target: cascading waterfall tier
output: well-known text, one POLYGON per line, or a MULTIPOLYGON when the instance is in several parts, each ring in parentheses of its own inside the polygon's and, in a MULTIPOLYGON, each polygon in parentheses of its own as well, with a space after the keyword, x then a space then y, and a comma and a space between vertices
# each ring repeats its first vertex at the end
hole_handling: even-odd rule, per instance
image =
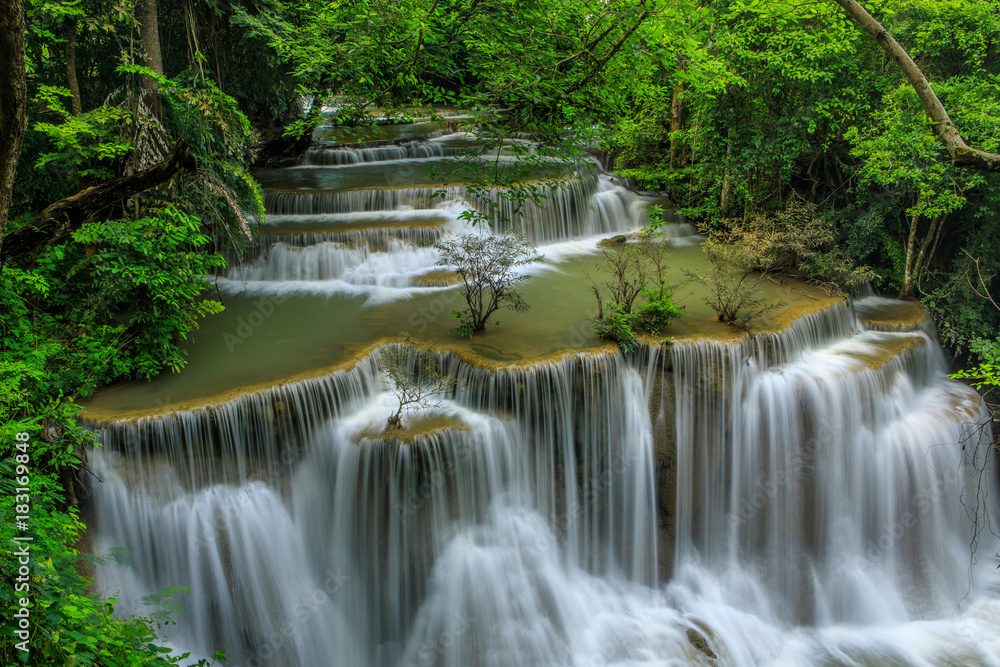
MULTIPOLYGON (((464 134, 452 134, 438 140, 418 140, 393 143, 385 142, 371 142, 355 146, 322 146, 311 148, 304 152, 296 163, 300 165, 316 165, 335 166, 373 162, 411 160, 446 157, 455 157, 468 154, 483 155, 495 155, 511 152, 507 147, 487 151, 478 145, 474 135, 464 134)), ((531 151, 530 146, 524 146, 521 151, 531 151)))
POLYGON ((440 157, 458 154, 446 150, 445 144, 426 141, 415 141, 396 145, 370 146, 354 148, 350 147, 343 147, 311 148, 304 152, 297 162, 301 165, 326 165, 331 166, 383 161, 440 157))
POLYGON ((447 199, 457 199, 465 195, 465 188, 456 186, 446 188, 428 187, 403 187, 372 189, 342 190, 324 190, 301 192, 266 191, 264 199, 268 214, 288 215, 307 215, 327 213, 346 213, 362 211, 385 211, 403 208, 420 209, 431 209, 438 200, 434 196, 436 192, 444 191, 447 199))
POLYGON ((976 490, 992 489, 992 478, 981 474, 987 463, 987 417, 976 393, 945 378, 943 357, 935 342, 924 332, 862 331, 846 337, 854 322, 846 306, 798 321, 785 333, 729 345, 709 341, 676 344, 671 350, 677 432, 677 506, 675 564, 679 571, 701 568, 735 586, 727 603, 789 624, 895 624, 950 615, 969 591, 969 547, 974 531, 968 512, 983 511, 976 490))
POLYGON ((252 263, 232 266, 227 273, 228 278, 235 281, 325 281, 338 279, 357 285, 380 285, 406 287, 411 285, 411 274, 419 274, 434 266, 439 254, 428 246, 443 233, 439 230, 404 228, 372 230, 356 233, 281 235, 276 243, 272 237, 261 242, 269 244, 268 250, 252 263), (415 242, 425 247, 414 248, 415 242))
POLYGON ((357 284, 376 284, 377 273, 386 266, 398 268, 411 266, 416 274, 434 264, 439 257, 428 248, 445 235, 462 227, 457 218, 458 212, 454 206, 425 210, 381 211, 366 213, 332 213, 308 215, 272 215, 252 247, 241 253, 228 255, 225 277, 235 281, 317 281, 341 279, 357 284), (366 262, 372 266, 360 269, 366 262))
MULTIPOLYGON (((256 242, 247 255, 250 260, 265 257, 274 246, 281 245, 299 247, 307 247, 323 243, 336 243, 345 245, 364 246, 373 251, 384 251, 392 241, 403 241, 413 245, 430 245, 440 239, 449 229, 444 218, 443 224, 423 226, 410 225, 390 226, 391 222, 385 226, 369 227, 361 227, 357 229, 341 229, 337 231, 311 231, 293 232, 284 230, 280 233, 270 233, 265 231, 258 235, 256 242)), ((325 216, 315 216, 320 219, 325 216)))
MULTIPOLYGON (((288 215, 307 215, 361 211, 388 211, 402 208, 429 209, 442 200, 439 192, 445 201, 466 201, 469 206, 498 218, 498 231, 517 230, 536 243, 548 243, 569 239, 627 232, 637 228, 641 211, 635 208, 636 196, 602 176, 558 181, 556 187, 545 192, 541 205, 530 201, 519 202, 502 192, 470 192, 463 186, 433 187, 395 187, 391 188, 325 191, 269 191, 265 193, 265 204, 269 214, 288 215)), ((676 236, 688 236, 693 230, 688 226, 669 230, 676 236)))
MULTIPOLYGON (((247 251, 227 256, 226 289, 234 292, 244 282, 330 283, 324 289, 386 288, 396 290, 427 288, 419 277, 433 271, 440 255, 428 248, 447 234, 470 231, 462 221, 462 210, 472 209, 495 220, 489 233, 516 231, 539 245, 633 231, 649 220, 644 209, 654 200, 640 197, 618 185, 592 162, 578 164, 567 172, 562 162, 540 159, 534 166, 533 181, 521 187, 533 187, 538 200, 524 197, 521 188, 479 188, 462 185, 434 186, 434 171, 451 172, 462 162, 443 158, 472 152, 471 161, 493 160, 510 170, 521 154, 533 155, 535 146, 514 137, 483 155, 474 135, 458 134, 436 140, 316 147, 303 154, 297 167, 259 171, 268 217, 258 242, 247 251), (433 220, 444 209, 448 215, 444 225, 433 220)), ((679 244, 697 239, 694 228, 684 220, 671 218, 660 230, 679 244)), ((380 299, 391 293, 382 289, 380 299)))
POLYGON ((892 332, 909 332, 920 331, 932 338, 936 337, 936 332, 933 321, 927 314, 920 302, 910 301, 904 301, 874 296, 866 296, 855 300, 854 305, 858 320, 858 326, 865 330, 892 332))
POLYGON ((333 573, 344 578, 317 614, 358 659, 344 664, 395 664, 401 654, 437 639, 426 635, 440 622, 450 623, 455 599, 437 584, 442 563, 456 560, 476 579, 521 595, 519 613, 532 614, 527 627, 492 600, 468 597, 463 604, 468 617, 493 620, 469 630, 469 641, 441 653, 446 664, 467 664, 475 645, 493 646, 498 655, 531 656, 527 664, 548 664, 565 650, 565 632, 553 627, 530 650, 526 647, 535 623, 549 624, 553 591, 534 590, 532 564, 541 558, 578 575, 653 586, 656 577, 650 430, 641 377, 614 355, 573 357, 525 368, 490 372, 441 356, 442 367, 459 378, 463 391, 423 417, 443 416, 445 426, 418 433, 407 445, 378 434, 395 401, 381 386, 373 356, 329 378, 290 385, 201 410, 108 425, 103 432, 104 449, 94 453, 95 469, 105 482, 94 491, 102 546, 120 545, 133 554, 137 572, 111 567, 102 572, 103 587, 128 589, 130 602, 164 585, 191 586, 192 624, 181 622, 169 638, 176 646, 202 654, 226 645, 231 661, 260 660, 260 664, 323 665, 328 642, 313 643, 311 637, 281 637, 288 645, 271 651, 250 637, 275 642, 274 633, 295 609, 302 586, 292 586, 285 598, 282 578, 266 575, 292 565, 309 571, 304 580, 315 586, 333 573), (267 521, 282 521, 290 537, 276 550, 257 514, 267 521), (530 580, 511 582, 490 568, 500 562, 516 565, 530 580), (224 591, 237 581, 222 564, 241 563, 261 578, 239 573, 239 590, 224 591), (522 544, 501 540, 487 525, 500 521, 499 531, 518 530, 522 544), (225 623, 203 623, 212 608, 226 614, 225 623), (198 536, 196 549, 176 545, 186 536, 198 536), (235 611, 247 604, 257 610, 248 619, 235 611), (521 517, 525 525, 510 526, 510 514, 521 517), (159 565, 171 553, 170 567, 159 565))
POLYGON ((377 352, 326 378, 289 384, 199 410, 106 425, 92 464, 105 483, 94 486, 95 548, 125 547, 135 565, 100 567, 99 584, 141 611, 139 599, 163 586, 189 586, 188 613, 167 637, 177 649, 204 655, 224 646, 231 663, 280 666, 351 665, 623 665, 652 660, 672 664, 711 664, 706 649, 728 665, 843 663, 920 665, 985 663, 997 657, 987 642, 946 642, 949 632, 996 633, 1000 604, 984 594, 981 566, 969 585, 970 511, 983 511, 976 484, 993 493, 992 479, 978 476, 987 463, 983 407, 974 392, 945 378, 940 350, 924 331, 863 331, 848 303, 800 317, 782 331, 725 341, 683 341, 623 358, 618 353, 573 355, 527 367, 483 368, 440 353, 435 360, 461 387, 434 406, 403 417, 407 428, 399 437, 381 430, 397 403, 377 367, 377 352), (922 643, 907 639, 919 620, 922 643))

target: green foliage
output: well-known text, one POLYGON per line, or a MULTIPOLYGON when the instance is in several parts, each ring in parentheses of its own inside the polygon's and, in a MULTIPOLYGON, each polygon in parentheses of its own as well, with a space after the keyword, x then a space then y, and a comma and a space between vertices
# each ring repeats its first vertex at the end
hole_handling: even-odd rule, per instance
POLYGON ((124 94, 121 103, 137 109, 129 127, 122 129, 136 149, 129 155, 128 168, 134 171, 148 167, 166 157, 177 138, 185 138, 198 162, 197 172, 166 188, 169 200, 189 214, 198 216, 211 230, 216 245, 242 249, 251 240, 253 227, 265 219, 262 188, 249 173, 259 136, 233 98, 225 94, 210 80, 192 79, 185 75, 174 80, 156 74, 148 68, 135 65, 121 65, 117 71, 134 78, 144 76, 156 81, 161 107, 158 114, 132 93, 124 94))
MULTIPOLYGON (((956 287, 940 269, 939 249, 949 250, 941 242, 946 233, 965 237, 967 245, 978 235, 977 229, 983 222, 992 227, 988 219, 974 224, 973 218, 983 217, 980 209, 984 198, 989 198, 997 177, 952 166, 945 150, 927 128, 923 110, 913 90, 906 84, 887 92, 871 126, 853 129, 846 134, 852 144, 852 154, 860 159, 859 183, 865 196, 874 203, 866 217, 876 232, 851 251, 881 262, 887 284, 904 292, 921 291, 931 305, 956 287), (907 266, 911 268, 911 282, 906 284, 907 266)), ((935 86, 935 90, 954 111, 966 136, 986 150, 995 151, 1000 143, 1000 105, 995 101, 1000 91, 995 77, 974 78, 957 76, 935 86)))
POLYGON ((636 345, 636 331, 657 335, 684 311, 673 302, 672 289, 666 280, 666 256, 669 245, 647 238, 637 245, 629 245, 616 249, 605 249, 601 270, 606 279, 602 283, 592 282, 591 287, 598 304, 598 314, 593 328, 601 339, 616 342, 624 353, 629 353, 636 345))
POLYGON ((516 285, 528 279, 530 275, 516 272, 518 268, 540 260, 534 244, 515 234, 492 235, 466 234, 454 239, 445 239, 434 246, 441 252, 442 258, 437 264, 452 268, 463 280, 462 292, 468 307, 465 311, 455 314, 460 323, 453 333, 469 337, 484 330, 491 316, 503 307, 522 313, 529 307, 515 289, 516 285))
POLYGON ((940 340, 954 352, 955 356, 962 356, 970 349, 977 339, 993 336, 1000 328, 1000 309, 996 308, 990 295, 994 288, 995 278, 1000 271, 1000 254, 996 249, 996 240, 1000 234, 1000 224, 993 205, 984 205, 981 213, 974 218, 981 225, 970 232, 964 254, 956 259, 950 271, 934 275, 937 285, 924 296, 923 300, 934 317, 940 340))
MULTIPOLYGON (((968 284, 966 251, 981 262, 988 289, 996 289, 992 257, 998 257, 997 175, 955 169, 930 130, 924 110, 899 70, 887 62, 876 44, 851 23, 836 4, 723 0, 678 8, 693 18, 684 23, 668 11, 642 26, 644 48, 640 49, 624 112, 614 125, 615 168, 643 188, 666 191, 682 213, 712 229, 726 229, 783 211, 789 201, 801 198, 822 208, 815 217, 825 223, 827 239, 808 253, 781 252, 785 259, 809 277, 842 289, 860 280, 921 297, 934 314, 943 341, 957 353, 977 337, 992 335, 999 318, 968 284)), ((994 4, 969 0, 887 0, 866 5, 925 70, 961 133, 970 144, 994 153, 997 149, 1000 26, 994 4)))
POLYGON ((451 312, 453 318, 457 321, 457 325, 448 332, 458 336, 471 339, 476 332, 473 327, 473 323, 470 310, 456 310, 451 312))
POLYGON ((1000 337, 993 339, 977 339, 971 343, 970 348, 978 357, 978 364, 971 368, 961 370, 951 375, 952 379, 965 380, 980 392, 995 421, 1000 413, 1000 403, 997 399, 997 395, 1000 390, 1000 337))
POLYGON ((707 291, 705 302, 716 312, 720 321, 749 331, 755 320, 779 307, 778 303, 771 303, 758 292, 762 276, 754 272, 758 257, 739 244, 727 244, 709 239, 703 243, 703 249, 713 268, 705 274, 686 270, 685 275, 692 280, 701 284, 707 291))
POLYGON ((69 179, 78 186, 114 177, 113 163, 126 155, 131 148, 131 143, 121 137, 121 126, 128 120, 128 112, 114 107, 102 106, 75 117, 65 107, 65 99, 71 95, 67 89, 42 85, 34 102, 44 108, 45 117, 57 122, 46 122, 41 119, 34 123, 32 130, 46 137, 54 150, 39 155, 35 165, 38 170, 55 170, 60 177, 69 179))
POLYGON ((843 148, 841 133, 866 110, 867 79, 860 76, 867 47, 864 36, 844 18, 834 3, 752 2, 714 2, 711 20, 701 28, 704 56, 667 63, 662 76, 681 92, 684 103, 684 128, 671 134, 679 143, 684 182, 674 182, 671 192, 684 212, 693 218, 714 221, 721 217, 742 216, 781 206, 794 184, 793 174, 816 182, 818 173, 836 179, 843 148), (713 62, 719 74, 712 83, 673 78, 705 62, 713 62))
POLYGON ((1000 387, 1000 337, 993 340, 978 339, 973 342, 970 350, 979 356, 979 364, 974 368, 958 371, 950 376, 955 379, 969 379, 973 387, 982 390, 988 390, 993 388, 1000 387))
POLYGON ((86 6, 79 0, 29 0, 25 1, 26 37, 25 62, 27 75, 36 77, 43 76, 47 68, 52 66, 64 41, 64 26, 67 20, 81 20, 86 23, 94 20, 86 18, 95 8, 86 6))
POLYGON ((188 212, 200 215, 218 237, 220 230, 227 235, 224 239, 215 239, 219 243, 242 249, 252 236, 250 227, 265 220, 265 212, 262 189, 248 171, 255 154, 254 144, 260 138, 233 98, 225 94, 210 80, 188 84, 162 79, 160 91, 169 111, 164 114, 164 128, 168 134, 186 138, 199 162, 198 172, 180 197, 188 212))
POLYGON ((207 255, 196 250, 208 242, 209 238, 199 232, 199 220, 170 207, 157 212, 156 216, 133 221, 111 221, 85 224, 72 235, 76 242, 93 245, 95 250, 88 264, 96 291, 91 292, 88 307, 105 316, 130 308, 131 320, 128 326, 136 352, 131 372, 148 378, 165 367, 178 372, 183 364, 183 353, 178 345, 195 329, 199 318, 223 311, 223 305, 217 301, 200 299, 200 294, 209 287, 203 276, 225 263, 219 255, 207 255))
POLYGON ((642 292, 645 302, 639 306, 635 322, 638 329, 657 335, 661 330, 665 328, 675 319, 683 314, 683 307, 676 305, 673 300, 672 289, 666 282, 661 282, 655 288, 651 289, 644 286, 642 292))
POLYGON ((14 362, 31 359, 44 374, 37 387, 45 395, 87 395, 106 382, 138 376, 150 377, 164 368, 179 369, 185 356, 181 345, 200 317, 222 310, 218 301, 202 300, 200 294, 208 287, 203 275, 223 263, 219 257, 196 250, 208 239, 198 232, 198 220, 169 207, 137 221, 109 221, 86 224, 74 234, 74 242, 49 247, 31 271, 6 267, 0 281, 0 305, 8 315, 0 324, 0 358, 14 362))
POLYGON ((131 142, 122 133, 130 115, 127 110, 109 106, 100 106, 75 117, 66 109, 68 90, 58 86, 40 86, 29 108, 29 122, 17 175, 18 179, 13 204, 14 213, 24 213, 74 193, 85 187, 115 176, 121 161, 131 150, 131 142))
POLYGON ((643 234, 650 236, 662 234, 657 230, 665 224, 664 213, 664 208, 658 204, 653 204, 648 207, 646 211, 648 221, 648 225, 641 230, 643 234))
POLYGON ((673 182, 677 180, 678 172, 663 163, 655 163, 653 164, 644 164, 631 168, 619 169, 615 172, 623 178, 633 180, 641 189, 653 191, 662 191, 669 190, 673 182))
POLYGON ((855 267, 853 262, 843 256, 836 244, 836 235, 829 218, 821 216, 816 205, 792 198, 784 210, 755 215, 747 221, 735 220, 723 220, 718 229, 705 229, 714 243, 729 246, 724 252, 727 262, 742 271, 755 271, 765 274, 793 270, 801 271, 811 280, 841 291, 872 281, 876 274, 868 267, 855 267))
POLYGON ((629 354, 635 349, 638 343, 635 337, 634 328, 636 324, 637 316, 624 310, 620 304, 611 301, 603 303, 602 316, 595 321, 594 330, 602 340, 607 340, 618 344, 623 354, 629 354))

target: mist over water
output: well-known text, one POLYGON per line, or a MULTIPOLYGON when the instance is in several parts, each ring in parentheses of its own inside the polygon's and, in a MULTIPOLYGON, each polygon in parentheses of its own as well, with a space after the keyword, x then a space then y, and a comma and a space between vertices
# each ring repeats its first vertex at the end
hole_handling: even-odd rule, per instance
MULTIPOLYGON (((166 586, 190 588, 165 636, 173 648, 204 657, 224 647, 229 665, 391 667, 397 666, 870 665, 1000 665, 1000 606, 992 557, 998 548, 982 504, 997 497, 988 451, 987 415, 976 393, 947 379, 944 360, 929 323, 892 325, 899 302, 871 297, 803 314, 784 330, 736 339, 684 339, 624 356, 616 352, 575 353, 531 364, 485 369, 441 353, 441 365, 461 386, 435 406, 406 414, 408 440, 387 440, 379 435, 396 402, 373 353, 344 370, 195 409, 107 424, 101 449, 93 452, 93 551, 123 550, 127 557, 98 567, 98 588, 123 600, 123 613, 145 613, 142 598, 166 586), (969 549, 978 528, 978 551, 969 549)), ((374 185, 368 189, 268 193, 268 206, 281 217, 239 274, 235 268, 220 282, 227 291, 348 285, 352 289, 422 290, 413 278, 434 268, 438 255, 420 236, 456 234, 467 193, 457 186, 431 205, 428 186, 374 185)), ((643 199, 600 175, 582 178, 540 208, 529 208, 510 218, 557 263, 594 245, 581 239, 633 230, 643 223, 643 199)), ((302 162, 323 167, 441 159, 446 142, 312 151, 302 162)), ((678 219, 675 236, 690 237, 694 230, 678 219)))

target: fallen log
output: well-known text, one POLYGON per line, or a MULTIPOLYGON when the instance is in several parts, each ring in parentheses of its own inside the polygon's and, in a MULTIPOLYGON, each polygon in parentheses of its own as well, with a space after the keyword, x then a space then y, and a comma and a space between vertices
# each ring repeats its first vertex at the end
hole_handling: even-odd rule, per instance
POLYGON ((197 162, 186 141, 181 139, 166 159, 144 170, 89 187, 50 205, 26 224, 7 235, 0 250, 0 265, 28 263, 44 246, 60 242, 99 212, 148 189, 167 181, 181 171, 197 171, 197 162))

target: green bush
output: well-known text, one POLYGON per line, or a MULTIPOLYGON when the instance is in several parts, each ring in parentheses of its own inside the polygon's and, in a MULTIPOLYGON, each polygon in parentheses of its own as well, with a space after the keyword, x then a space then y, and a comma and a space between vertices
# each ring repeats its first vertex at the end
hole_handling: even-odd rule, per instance
POLYGON ((600 284, 592 283, 591 288, 598 303, 598 315, 595 321, 595 331, 600 338, 618 343, 623 353, 631 352, 636 346, 636 332, 644 332, 656 335, 684 311, 673 302, 671 286, 665 280, 667 245, 648 239, 637 245, 627 245, 619 249, 605 249, 601 269, 609 279, 600 284))
POLYGON ((607 302, 604 306, 606 313, 595 321, 595 330, 600 339, 614 342, 618 344, 623 354, 627 354, 633 351, 637 345, 637 343, 633 329, 636 319, 636 315, 624 311, 621 305, 614 302, 607 302))
MULTIPOLYGON (((112 614, 115 602, 90 596, 86 568, 96 559, 79 554, 78 543, 85 530, 76 505, 77 474, 84 465, 84 449, 95 446, 92 435, 78 424, 76 398, 116 379, 152 376, 165 368, 177 369, 185 363, 181 344, 201 317, 221 309, 221 304, 200 298, 207 285, 203 275, 222 260, 200 248, 208 241, 199 231, 199 221, 173 208, 165 208, 136 219, 87 223, 74 233, 71 241, 46 248, 33 267, 6 267, 0 277, 0 404, 0 514, 11 518, 15 513, 15 464, 30 461, 30 590, 16 592, 13 586, 0 587, 0 609, 13 610, 22 597, 30 601, 31 653, 19 652, 10 640, 0 643, 0 664, 56 665, 153 666, 182 664, 186 656, 170 656, 157 644, 156 631, 166 620, 155 610, 139 618, 119 619, 112 614), (30 435, 31 448, 21 452, 16 444, 19 432, 30 435)), ((10 548, 0 554, 3 572, 16 572, 19 565, 10 548)), ((16 620, 5 610, 0 621, 5 637, 12 638, 16 620)), ((0 538, 9 545, 17 527, 13 520, 4 520, 0 538)))
POLYGON ((637 328, 653 334, 657 334, 675 319, 683 314, 683 307, 677 305, 673 302, 672 291, 667 283, 661 282, 656 291, 644 287, 642 293, 646 302, 639 306, 636 322, 637 328))

